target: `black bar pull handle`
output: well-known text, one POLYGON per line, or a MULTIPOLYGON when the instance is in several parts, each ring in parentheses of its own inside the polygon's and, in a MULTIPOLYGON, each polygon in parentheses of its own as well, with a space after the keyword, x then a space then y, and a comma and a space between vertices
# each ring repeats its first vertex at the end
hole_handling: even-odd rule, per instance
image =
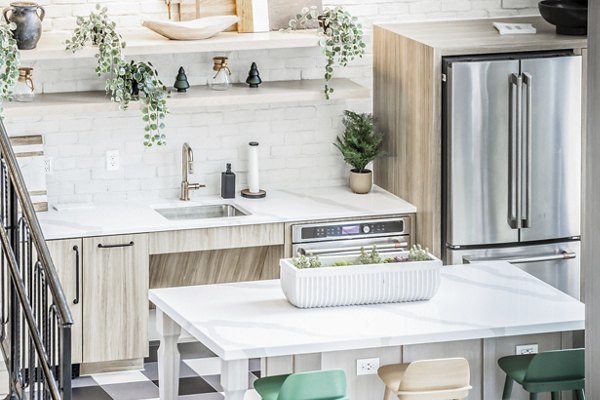
POLYGON ((73 304, 78 304, 80 300, 79 301, 80 295, 80 283, 79 285, 80 277, 80 255, 79 248, 77 245, 73 246, 73 251, 75 251, 75 274, 76 278, 75 289, 76 287, 75 299, 73 300, 73 304))
POLYGON ((132 240, 131 242, 126 244, 122 244, 108 245, 98 244, 98 248, 107 249, 115 248, 130 247, 134 246, 134 242, 132 240))

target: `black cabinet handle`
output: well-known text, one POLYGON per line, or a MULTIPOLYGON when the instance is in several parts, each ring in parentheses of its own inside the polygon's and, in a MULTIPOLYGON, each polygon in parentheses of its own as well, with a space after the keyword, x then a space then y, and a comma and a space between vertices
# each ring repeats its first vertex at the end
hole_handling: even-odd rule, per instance
POLYGON ((127 244, 123 244, 109 245, 98 244, 98 248, 107 249, 115 248, 130 247, 134 246, 134 242, 132 240, 131 242, 127 244))
POLYGON ((73 251, 75 251, 75 262, 76 288, 75 299, 73 300, 73 304, 78 304, 80 300, 79 301, 80 293, 80 283, 79 285, 80 277, 79 279, 80 273, 80 255, 79 248, 77 245, 73 246, 73 251))

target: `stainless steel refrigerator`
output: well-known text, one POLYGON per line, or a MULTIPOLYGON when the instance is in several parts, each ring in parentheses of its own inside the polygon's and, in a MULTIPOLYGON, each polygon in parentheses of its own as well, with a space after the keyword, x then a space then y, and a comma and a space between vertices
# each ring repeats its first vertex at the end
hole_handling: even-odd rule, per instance
POLYGON ((539 53, 494 57, 446 58, 444 62, 443 153, 442 239, 445 244, 444 261, 449 264, 466 263, 488 260, 508 260, 534 275, 577 298, 580 293, 580 245, 582 65, 581 56, 565 53, 539 53))

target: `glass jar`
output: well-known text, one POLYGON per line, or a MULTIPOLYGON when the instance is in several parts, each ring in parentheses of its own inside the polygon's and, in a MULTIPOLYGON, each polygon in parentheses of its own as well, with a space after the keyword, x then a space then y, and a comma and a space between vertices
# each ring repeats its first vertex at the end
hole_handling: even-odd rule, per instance
POLYGON ((18 79, 13 89, 13 100, 21 102, 33 102, 35 94, 34 86, 32 78, 32 74, 33 68, 27 67, 19 68, 19 74, 18 79))
POLYGON ((210 78, 208 83, 210 88, 213 90, 226 90, 230 88, 232 84, 230 75, 232 75, 228 67, 227 63, 228 57, 213 57, 213 69, 217 73, 211 78, 210 78))

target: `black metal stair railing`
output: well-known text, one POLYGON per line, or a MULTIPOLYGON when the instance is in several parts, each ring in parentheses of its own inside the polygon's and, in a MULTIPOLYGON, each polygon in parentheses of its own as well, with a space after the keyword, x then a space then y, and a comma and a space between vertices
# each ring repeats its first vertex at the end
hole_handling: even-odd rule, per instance
POLYGON ((71 328, 73 320, 55 268, 44 238, 15 156, 3 123, 0 121, 0 319, 0 346, 8 372, 10 397, 16 399, 64 399, 71 400, 71 328))

